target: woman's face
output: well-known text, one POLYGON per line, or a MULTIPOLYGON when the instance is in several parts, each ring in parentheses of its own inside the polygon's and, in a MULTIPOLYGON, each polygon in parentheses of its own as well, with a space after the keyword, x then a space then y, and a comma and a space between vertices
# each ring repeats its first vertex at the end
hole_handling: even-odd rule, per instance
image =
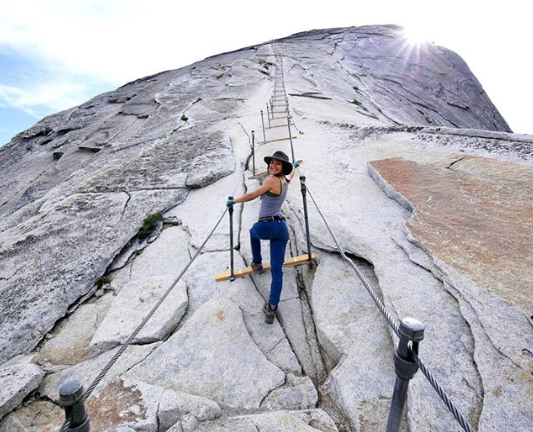
POLYGON ((282 171, 282 164, 280 161, 273 159, 271 159, 269 166, 269 168, 271 175, 280 175, 282 171))

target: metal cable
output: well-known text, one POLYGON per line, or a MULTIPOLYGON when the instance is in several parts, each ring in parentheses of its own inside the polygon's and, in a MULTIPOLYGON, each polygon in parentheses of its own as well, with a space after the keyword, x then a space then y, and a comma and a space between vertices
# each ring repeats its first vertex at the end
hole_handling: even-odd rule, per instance
MULTIPOLYGON (((385 307, 374 291, 370 286, 355 263, 347 257, 331 229, 326 219, 322 213, 309 189, 306 184, 307 191, 324 222, 339 251, 341 255, 352 267, 382 313, 398 337, 400 336, 399 330, 399 326, 393 319, 387 311, 385 307)), ((457 408, 443 389, 429 371, 415 352, 409 347, 410 352, 415 362, 424 375, 461 426, 467 432, 475 432, 474 430, 457 408)))
POLYGON ((448 396, 443 388, 439 384, 429 371, 425 366, 422 361, 414 351, 409 346, 410 353, 415 362, 424 375, 445 404, 464 430, 467 432, 475 432, 475 431, 448 396))
POLYGON ((88 399, 88 398, 104 377, 111 368, 131 343, 160 306, 181 278, 198 256, 207 242, 211 237, 227 212, 227 207, 212 230, 202 244, 194 256, 173 283, 148 314, 127 340, 119 349, 107 364, 89 387, 82 397, 83 402, 88 399))
POLYGON ((320 209, 307 185, 305 186, 318 212, 322 218, 342 257, 346 261, 347 261, 354 270, 365 287, 381 312, 395 332, 398 337, 400 336, 399 331, 399 326, 388 312, 383 304, 362 273, 354 262, 346 256, 343 249, 331 229, 326 219, 320 209))
POLYGON ((72 419, 72 415, 69 415, 66 419, 61 428, 59 432, 67 432, 70 426, 72 419))

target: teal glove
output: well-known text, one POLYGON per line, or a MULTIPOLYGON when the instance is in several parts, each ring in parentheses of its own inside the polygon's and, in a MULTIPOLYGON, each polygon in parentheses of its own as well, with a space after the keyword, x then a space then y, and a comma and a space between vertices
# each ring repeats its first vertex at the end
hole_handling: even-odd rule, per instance
POLYGON ((294 161, 296 162, 292 162, 294 163, 292 164, 295 169, 299 167, 300 165, 298 161, 294 161))
POLYGON ((229 207, 233 206, 235 203, 233 199, 228 199, 226 205, 229 207))

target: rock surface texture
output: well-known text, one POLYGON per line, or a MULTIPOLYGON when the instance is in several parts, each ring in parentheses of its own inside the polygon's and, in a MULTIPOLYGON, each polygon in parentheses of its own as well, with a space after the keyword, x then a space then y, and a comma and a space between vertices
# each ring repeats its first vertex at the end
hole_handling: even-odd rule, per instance
MULTIPOLYGON (((425 324, 425 338, 420 344, 420 358, 475 430, 529 432, 533 421, 533 246, 533 136, 513 134, 463 60, 451 51, 435 45, 410 46, 399 27, 371 26, 307 32, 210 58, 180 69, 142 78, 71 109, 47 117, 0 149, 0 432, 42 432, 59 429, 63 417, 57 401, 60 385, 76 378, 87 388, 127 340, 130 345, 86 400, 92 432, 341 431, 367 432, 385 430, 395 379, 393 359, 398 339, 365 288, 370 286, 395 322, 411 316, 425 324), (217 283, 214 276, 229 269, 229 217, 224 213, 226 199, 257 188, 264 177, 251 175, 266 168, 262 158, 279 149, 304 161, 299 172, 306 175, 311 248, 319 254, 319 265, 286 268, 278 316, 273 325, 265 324, 262 307, 270 288, 270 273, 217 283), (359 270, 360 277, 341 256, 336 241, 359 270), (130 337, 157 304, 161 304, 140 331, 130 337), (325 215, 335 240, 321 217, 325 215)), ((411 382, 401 431, 415 432, 463 430, 420 371, 411 382)), ((291 233, 286 258, 307 254, 303 200, 296 175, 282 209, 291 233)), ((236 205, 233 217, 236 269, 251 264, 248 229, 258 217, 259 201, 236 205)))

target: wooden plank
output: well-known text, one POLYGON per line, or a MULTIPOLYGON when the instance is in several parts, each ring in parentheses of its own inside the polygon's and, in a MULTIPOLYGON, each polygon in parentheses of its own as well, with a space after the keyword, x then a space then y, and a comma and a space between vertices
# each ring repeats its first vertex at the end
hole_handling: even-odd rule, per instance
MULTIPOLYGON (((268 174, 268 170, 265 170, 261 171, 256 173, 256 174, 249 177, 247 178, 251 179, 255 179, 265 175, 268 174)), ((299 159, 296 161, 300 164, 301 164, 305 161, 303 159, 299 159)))
MULTIPOLYGON (((261 145, 269 143, 284 141, 289 140, 291 139, 291 137, 287 137, 285 138, 281 138, 272 140, 268 140, 265 142, 259 142, 256 144, 261 144, 261 145)), ((297 136, 293 136, 292 139, 296 139, 297 139, 297 136)))
MULTIPOLYGON (((308 254, 303 255, 296 257, 292 257, 288 259, 284 262, 283 266, 288 267, 296 266, 301 265, 312 262, 316 262, 317 258, 318 258, 316 253, 311 253, 311 260, 309 260, 308 254)), ((234 277, 245 277, 254 274, 254 270, 250 267, 245 267, 245 268, 234 270, 234 277)), ((230 270, 216 275, 215 280, 217 282, 229 280, 231 276, 230 270)), ((263 267, 265 271, 271 270, 270 263, 263 263, 263 267)))

